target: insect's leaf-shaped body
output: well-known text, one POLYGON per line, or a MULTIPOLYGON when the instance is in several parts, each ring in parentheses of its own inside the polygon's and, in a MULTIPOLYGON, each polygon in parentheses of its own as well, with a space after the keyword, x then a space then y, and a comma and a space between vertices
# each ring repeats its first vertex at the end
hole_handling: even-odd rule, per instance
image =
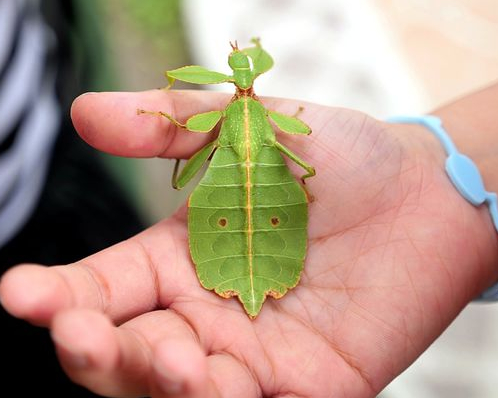
POLYGON ((225 112, 218 142, 218 148, 212 158, 209 168, 189 199, 189 242, 191 254, 201 283, 206 289, 212 289, 223 297, 238 296, 248 314, 253 318, 258 314, 267 295, 279 298, 298 283, 306 252, 307 232, 307 199, 304 191, 291 174, 278 150, 274 145, 275 137, 263 106, 251 97, 244 96, 230 103, 225 112))

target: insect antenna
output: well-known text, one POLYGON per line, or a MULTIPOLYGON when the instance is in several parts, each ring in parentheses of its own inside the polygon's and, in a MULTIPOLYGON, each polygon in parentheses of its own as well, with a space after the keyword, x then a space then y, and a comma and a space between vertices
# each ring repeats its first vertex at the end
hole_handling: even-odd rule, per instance
POLYGON ((238 44, 236 39, 234 43, 230 42, 229 43, 233 51, 238 50, 238 44))

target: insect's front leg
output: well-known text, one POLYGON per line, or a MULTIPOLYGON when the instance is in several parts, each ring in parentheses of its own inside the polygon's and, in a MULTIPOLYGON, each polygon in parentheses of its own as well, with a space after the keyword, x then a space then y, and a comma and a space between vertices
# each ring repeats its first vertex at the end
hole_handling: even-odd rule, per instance
POLYGON ((157 116, 164 117, 171 121, 177 127, 186 129, 192 132, 207 133, 214 129, 214 128, 218 123, 224 115, 224 111, 210 111, 194 115, 188 118, 185 124, 183 124, 178 121, 171 115, 167 113, 159 111, 148 111, 141 109, 137 109, 137 115, 146 114, 157 116))
POLYGON ((267 117, 272 120, 279 129, 283 132, 290 134, 302 134, 307 135, 311 134, 311 128, 301 120, 297 118, 297 114, 301 113, 304 108, 299 107, 296 113, 292 116, 273 111, 267 111, 267 117))
POLYGON ((167 113, 160 111, 149 111, 141 109, 137 109, 137 115, 147 114, 150 115, 164 117, 166 118, 178 127, 183 128, 187 128, 186 124, 183 124, 178 121, 171 115, 167 113))

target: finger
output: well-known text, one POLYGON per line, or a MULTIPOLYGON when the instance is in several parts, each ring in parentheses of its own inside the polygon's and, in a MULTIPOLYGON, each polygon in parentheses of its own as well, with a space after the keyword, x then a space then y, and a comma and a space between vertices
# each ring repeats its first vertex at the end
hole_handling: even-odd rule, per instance
POLYGON ((204 352, 200 349, 199 345, 190 340, 169 339, 160 343, 154 354, 154 371, 157 388, 153 390, 152 397, 163 398, 172 396, 185 398, 224 397, 262 397, 261 389, 255 379, 242 363, 229 354, 216 354, 206 357, 204 352))
MULTIPOLYGON (((184 129, 178 128, 166 118, 154 115, 142 114, 137 116, 137 109, 144 109, 150 111, 160 111, 168 113, 181 122, 185 122, 187 118, 195 114, 212 110, 224 109, 230 100, 230 95, 220 93, 189 90, 177 91, 152 90, 143 92, 132 93, 120 92, 86 93, 75 100, 71 110, 71 114, 75 128, 84 140, 97 149, 119 156, 142 157, 155 157, 186 158, 214 138, 212 134, 188 133, 184 129)), ((270 108, 289 113, 293 113, 303 103, 292 100, 274 99, 267 98, 264 102, 269 104, 270 108)), ((308 103, 306 110, 314 108, 324 108, 308 103)))
POLYGON ((28 265, 17 266, 6 272, 0 283, 0 294, 3 307, 13 315, 41 325, 48 325, 56 312, 67 308, 90 308, 106 313, 114 322, 118 324, 135 316, 153 309, 169 305, 169 300, 173 300, 182 284, 188 278, 194 278, 192 269, 186 266, 188 259, 186 244, 174 241, 184 236, 185 225, 173 219, 154 226, 138 236, 111 247, 74 264, 66 266, 47 267, 28 265), (188 268, 183 272, 178 272, 180 268, 188 268), (177 249, 186 246, 184 251, 177 249))
POLYGON ((88 93, 77 98, 74 102, 71 110, 71 114, 75 128, 84 140, 98 149, 115 155, 137 157, 152 157, 159 156, 175 158, 185 158, 214 138, 211 134, 196 134, 186 133, 184 129, 179 129, 166 118, 154 115, 142 114, 137 116, 137 109, 142 109, 150 111, 160 111, 171 114, 174 118, 182 122, 194 114, 216 109, 223 109, 231 98, 227 94, 193 91, 184 91, 180 92, 159 90, 152 90, 143 92, 133 93, 118 92, 88 93))
POLYGON ((71 295, 67 285, 62 277, 56 272, 54 268, 50 269, 37 265, 23 265, 14 267, 8 270, 2 277, 0 285, 0 294, 2 302, 2 306, 12 315, 29 321, 38 325, 47 325, 53 314, 57 309, 66 307, 71 295))
POLYGON ((225 354, 215 354, 208 357, 208 368, 211 391, 216 391, 220 397, 253 397, 270 396, 268 393, 263 394, 260 387, 255 378, 249 371, 245 365, 231 355, 225 354))
POLYGON ((127 241, 74 264, 66 266, 47 267, 36 265, 21 265, 8 270, 2 279, 1 288, 1 296, 4 307, 13 315, 39 325, 48 325, 56 312, 65 309, 76 307, 96 309, 106 313, 117 322, 153 308, 157 301, 157 291, 155 279, 149 267, 143 265, 147 262, 144 254, 140 254, 135 244, 131 241, 127 241))
POLYGON ((167 310, 155 311, 136 318, 119 327, 114 327, 106 316, 94 311, 77 309, 57 313, 52 326, 52 334, 62 366, 72 380, 100 394, 108 396, 137 396, 150 395, 151 391, 155 392, 154 396, 175 393, 189 394, 195 396, 206 389, 207 377, 207 363, 205 355, 190 327, 174 312, 167 310))
POLYGON ((107 317, 98 312, 80 309, 74 309, 58 312, 53 320, 51 333, 61 365, 70 378, 77 383, 97 393, 109 395, 120 391, 115 386, 105 382, 105 378, 116 367, 120 360, 120 347, 115 328, 107 317))

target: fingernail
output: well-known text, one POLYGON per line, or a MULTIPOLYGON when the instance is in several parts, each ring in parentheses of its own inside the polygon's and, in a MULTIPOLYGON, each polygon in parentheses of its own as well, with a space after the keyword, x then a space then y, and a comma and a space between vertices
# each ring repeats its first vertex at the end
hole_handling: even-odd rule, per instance
POLYGON ((79 354, 75 354, 69 353, 68 363, 71 367, 79 369, 83 369, 88 367, 89 363, 89 362, 88 358, 84 355, 79 354))
POLYGON ((60 360, 65 364, 74 369, 86 369, 89 365, 89 361, 88 357, 84 354, 71 352, 64 347, 58 345, 57 350, 60 360))
POLYGON ((179 380, 174 377, 167 371, 160 366, 156 365, 156 370, 158 377, 158 382, 159 386, 164 393, 175 395, 173 394, 178 394, 182 393, 183 389, 183 383, 179 380))
POLYGON ((177 382, 168 382, 170 383, 162 384, 161 383, 161 388, 165 393, 173 395, 179 394, 182 392, 183 388, 182 389, 182 384, 177 382))
POLYGON ((89 358, 85 354, 81 353, 76 353, 66 347, 65 343, 62 343, 52 335, 52 337, 56 345, 57 352, 60 360, 72 368, 77 369, 83 369, 89 367, 89 358))

